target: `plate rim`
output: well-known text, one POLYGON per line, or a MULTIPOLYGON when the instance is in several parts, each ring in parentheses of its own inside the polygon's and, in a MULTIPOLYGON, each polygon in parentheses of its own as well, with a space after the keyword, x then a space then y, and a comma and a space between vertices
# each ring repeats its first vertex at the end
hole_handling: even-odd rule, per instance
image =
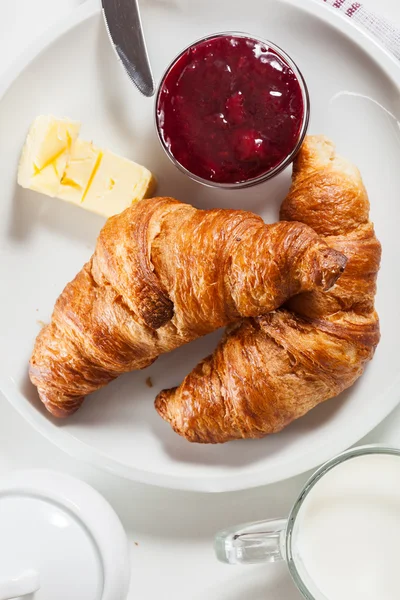
MULTIPOLYGON (((400 401, 400 393, 396 392, 400 379, 400 373, 385 396, 390 398, 385 411, 377 410, 380 404, 378 398, 374 406, 374 410, 369 410, 366 419, 359 424, 353 422, 351 428, 341 432, 340 438, 332 436, 320 447, 314 446, 297 461, 287 460, 267 471, 268 475, 264 475, 264 469, 259 467, 254 468, 245 473, 237 474, 194 476, 167 474, 151 471, 146 471, 121 463, 97 450, 56 425, 26 401, 22 393, 12 387, 9 382, 0 376, 0 390, 8 401, 29 424, 47 439, 68 454, 113 474, 124 478, 159 487, 196 492, 229 492, 253 488, 282 481, 310 470, 354 444, 376 427, 393 411, 400 401)), ((400 64, 391 53, 359 25, 329 6, 325 5, 319 0, 304 0, 301 6, 294 0, 278 0, 283 4, 312 15, 327 23, 362 49, 385 73, 392 82, 400 89, 400 64)), ((98 0, 88 0, 84 4, 76 8, 64 19, 33 41, 4 73, 0 80, 0 102, 11 86, 29 65, 56 40, 90 18, 102 13, 98 0)))

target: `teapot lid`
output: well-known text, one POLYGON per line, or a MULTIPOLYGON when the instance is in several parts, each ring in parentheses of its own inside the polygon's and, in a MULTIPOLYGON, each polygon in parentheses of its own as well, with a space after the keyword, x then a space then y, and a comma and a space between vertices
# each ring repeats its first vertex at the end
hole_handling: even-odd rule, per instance
POLYGON ((29 594, 29 600, 69 600, 73 598, 87 600, 125 600, 129 589, 130 565, 127 538, 121 523, 113 509, 100 494, 87 484, 66 474, 45 470, 32 470, 13 473, 0 483, 0 600, 20 597, 29 594))

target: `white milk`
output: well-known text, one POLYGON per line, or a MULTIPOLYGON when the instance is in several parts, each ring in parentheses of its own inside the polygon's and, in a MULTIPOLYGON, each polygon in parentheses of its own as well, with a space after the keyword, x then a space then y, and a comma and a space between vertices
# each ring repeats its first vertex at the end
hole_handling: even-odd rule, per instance
POLYGON ((296 520, 293 539, 293 551, 296 565, 302 579, 317 599, 324 598, 328 600, 400 600, 400 457, 374 454, 350 459, 331 470, 316 484, 304 501, 296 520))

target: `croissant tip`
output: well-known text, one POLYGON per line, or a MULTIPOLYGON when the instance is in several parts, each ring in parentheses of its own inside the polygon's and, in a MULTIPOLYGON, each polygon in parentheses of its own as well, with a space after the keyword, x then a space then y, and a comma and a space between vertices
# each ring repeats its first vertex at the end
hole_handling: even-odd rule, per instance
POLYGON ((346 256, 340 252, 329 248, 325 257, 325 267, 322 272, 322 276, 321 281, 323 291, 329 291, 335 284, 345 270, 348 260, 346 256))
POLYGON ((54 417, 58 419, 64 419, 70 416, 76 412, 80 407, 84 400, 84 397, 79 397, 67 400, 63 398, 57 401, 53 399, 53 395, 51 392, 47 392, 42 389, 38 389, 39 398, 44 405, 47 411, 54 417))
POLYGON ((154 402, 155 408, 158 413, 162 418, 168 422, 170 421, 169 416, 168 403, 168 399, 172 392, 178 388, 175 388, 171 390, 162 390, 156 397, 154 402))

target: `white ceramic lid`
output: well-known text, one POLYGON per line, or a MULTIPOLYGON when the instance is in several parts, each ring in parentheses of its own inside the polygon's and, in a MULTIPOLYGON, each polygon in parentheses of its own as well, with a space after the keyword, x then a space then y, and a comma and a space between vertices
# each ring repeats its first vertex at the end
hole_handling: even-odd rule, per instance
POLYGON ((16 472, 0 484, 0 600, 16 598, 29 593, 29 600, 126 600, 129 584, 129 555, 126 535, 117 516, 111 507, 99 493, 85 483, 65 474, 42 470, 16 472))

